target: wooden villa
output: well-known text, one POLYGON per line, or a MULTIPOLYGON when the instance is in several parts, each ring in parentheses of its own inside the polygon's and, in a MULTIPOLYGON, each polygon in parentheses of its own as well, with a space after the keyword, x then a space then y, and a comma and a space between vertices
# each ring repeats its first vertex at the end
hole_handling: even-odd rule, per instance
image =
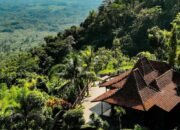
POLYGON ((100 87, 106 87, 108 91, 96 98, 91 102, 105 102, 111 105, 111 113, 113 113, 114 106, 119 106, 123 107, 127 111, 136 116, 130 117, 133 118, 142 118, 139 120, 143 120, 146 122, 152 122, 156 118, 159 122, 166 121, 162 123, 164 123, 170 119, 174 124, 174 126, 180 124, 180 97, 177 93, 177 86, 180 85, 180 74, 174 71, 167 63, 163 62, 149 60, 144 57, 138 60, 133 69, 125 72, 117 76, 111 78, 104 82, 100 84, 100 87), (162 118, 162 120, 159 119, 162 118))

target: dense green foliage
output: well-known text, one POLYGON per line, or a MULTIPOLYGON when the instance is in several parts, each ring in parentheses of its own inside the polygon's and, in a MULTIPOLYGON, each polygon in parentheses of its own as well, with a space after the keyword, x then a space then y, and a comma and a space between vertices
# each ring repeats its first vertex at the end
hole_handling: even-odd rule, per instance
MULTIPOLYGON (((132 68, 139 57, 145 56, 150 59, 154 59, 168 62, 173 67, 178 70, 180 66, 180 2, 177 0, 132 0, 128 1, 124 0, 104 0, 98 11, 91 11, 86 19, 78 26, 74 26, 59 33, 55 36, 48 36, 44 38, 46 44, 40 45, 27 51, 9 53, 9 55, 1 55, 0 59, 0 129, 9 130, 24 130, 34 129, 53 130, 58 127, 60 129, 84 129, 83 111, 75 104, 75 110, 70 107, 75 103, 77 98, 86 87, 89 88, 94 85, 94 82, 100 80, 102 75, 115 74, 132 68)), ((109 124, 93 113, 90 127, 97 129, 108 129, 109 124)), ((121 128, 121 116, 126 113, 123 109, 117 108, 117 117, 119 117, 119 128, 121 128)), ((134 129, 143 129, 137 124, 134 129)), ((57 22, 54 26, 59 26, 57 22)), ((88 88, 86 93, 88 94, 88 88)))
MULTIPOLYGON (((85 22, 81 24, 80 28, 76 30, 81 34, 76 40, 80 44, 77 46, 81 46, 87 43, 91 43, 91 45, 95 45, 97 47, 101 46, 112 47, 112 45, 114 38, 118 38, 120 40, 120 44, 122 48, 122 51, 128 54, 132 55, 136 54, 140 51, 148 50, 149 51, 153 51, 151 47, 148 43, 148 39, 147 30, 154 26, 160 26, 160 28, 168 29, 168 31, 171 27, 170 23, 171 23, 177 14, 179 10, 179 4, 178 0, 169 0, 161 1, 157 0, 143 1, 139 1, 135 0, 134 2, 129 1, 129 2, 121 0, 115 0, 114 2, 108 1, 104 1, 104 4, 99 7, 99 12, 91 12, 85 22)), ((77 33, 74 37, 76 37, 77 33)))
POLYGON ((108 130, 109 126, 108 122, 107 121, 103 121, 102 118, 97 115, 98 114, 92 113, 90 116, 90 117, 92 121, 91 126, 95 127, 96 129, 101 130, 101 129, 104 130, 108 130))
POLYGON ((65 113, 64 116, 64 121, 66 125, 64 126, 68 127, 65 129, 80 129, 82 125, 83 125, 85 121, 84 122, 83 114, 82 110, 76 109, 72 110, 70 110, 65 113))

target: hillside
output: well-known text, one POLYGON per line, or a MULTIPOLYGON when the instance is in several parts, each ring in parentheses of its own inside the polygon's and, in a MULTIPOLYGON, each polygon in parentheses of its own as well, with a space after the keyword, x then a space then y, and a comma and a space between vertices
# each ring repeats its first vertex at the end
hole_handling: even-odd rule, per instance
MULTIPOLYGON (((53 130, 60 129, 65 130, 78 129, 76 130, 90 129, 94 130, 101 129, 105 130, 112 129, 118 130, 120 124, 103 119, 95 114, 91 115, 92 123, 85 124, 83 117, 81 102, 82 98, 89 96, 89 87, 95 86, 95 81, 103 81, 102 77, 116 75, 132 68, 136 62, 141 57, 146 57, 151 60, 163 61, 169 64, 175 71, 180 72, 180 4, 179 0, 133 0, 129 1, 123 0, 104 0, 97 10, 90 11, 85 20, 78 25, 74 25, 55 34, 44 37, 45 44, 33 47, 27 51, 13 52, 8 55, 1 55, 0 66, 0 129, 7 130, 27 130, 31 129, 44 130, 53 130)), ((59 17, 53 12, 54 19, 45 18, 41 21, 45 21, 42 29, 41 26, 35 26, 36 30, 47 31, 44 27, 49 28, 49 22, 55 26, 50 26, 54 33, 59 30, 62 26, 56 21, 59 17)), ((129 128, 137 130, 145 130, 144 126, 129 123, 129 128)), ((120 116, 126 113, 121 107, 117 111, 117 115, 120 116)), ((152 122, 152 128, 163 129, 160 125, 154 126, 152 122)), ((177 95, 180 93, 180 88, 176 87, 177 95)), ((76 10, 75 6, 69 6, 72 10, 76 10)), ((46 6, 53 6, 48 1, 46 6)), ((175 128, 180 128, 177 125, 171 124, 175 128)), ((34 42, 28 38, 29 44, 34 42)), ((30 26, 33 24, 29 23, 26 25, 30 26)), ((5 30, 9 28, 3 26, 5 30)), ((54 10, 59 9, 53 7, 54 10)), ((35 40, 34 44, 38 44, 35 40)), ((41 32, 36 35, 41 35, 41 32)), ((47 13, 53 13, 48 11, 47 13)), ((39 15, 34 12, 35 15, 39 15)), ((35 25, 40 23, 35 23, 35 25)), ((9 26, 14 27, 14 25, 9 26)))

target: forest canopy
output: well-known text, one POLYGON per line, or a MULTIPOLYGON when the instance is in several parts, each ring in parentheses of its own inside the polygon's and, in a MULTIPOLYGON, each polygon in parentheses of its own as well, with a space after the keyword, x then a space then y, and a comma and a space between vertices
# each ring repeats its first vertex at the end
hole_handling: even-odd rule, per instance
MULTIPOLYGON (((87 96, 89 92, 89 86, 94 86, 94 82, 100 80, 103 75, 115 75, 126 70, 131 69, 139 57, 146 57, 150 59, 162 61, 169 63, 175 70, 180 71, 180 0, 104 0, 96 12, 95 10, 90 11, 88 17, 78 26, 73 26, 52 36, 46 36, 44 39, 45 44, 33 47, 28 51, 12 52, 7 55, 1 55, 0 59, 0 129, 9 130, 24 130, 34 129, 53 130, 57 128, 66 130, 75 129, 83 129, 87 127, 107 129, 109 125, 96 115, 91 116, 94 124, 85 124, 83 117, 82 107, 79 105, 77 97, 81 96, 81 91, 86 91, 86 95, 82 96, 87 96), (77 122, 70 123, 73 120, 77 122)), ((137 124, 134 128, 141 129, 137 124)))

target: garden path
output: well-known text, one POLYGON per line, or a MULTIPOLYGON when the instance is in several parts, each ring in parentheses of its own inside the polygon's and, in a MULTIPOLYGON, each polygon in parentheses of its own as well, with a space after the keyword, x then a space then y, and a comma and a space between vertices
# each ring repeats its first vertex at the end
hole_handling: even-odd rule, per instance
MULTIPOLYGON (((107 91, 106 90, 104 87, 98 87, 98 85, 95 86, 97 87, 91 87, 89 90, 89 92, 90 96, 86 97, 82 102, 82 104, 84 108, 83 110, 84 114, 85 121, 86 123, 90 122, 90 118, 89 117, 93 112, 99 115, 101 114, 101 102, 91 102, 91 101, 103 93, 107 91)), ((107 104, 103 103, 104 110, 105 109, 110 106, 107 105, 107 104)))

